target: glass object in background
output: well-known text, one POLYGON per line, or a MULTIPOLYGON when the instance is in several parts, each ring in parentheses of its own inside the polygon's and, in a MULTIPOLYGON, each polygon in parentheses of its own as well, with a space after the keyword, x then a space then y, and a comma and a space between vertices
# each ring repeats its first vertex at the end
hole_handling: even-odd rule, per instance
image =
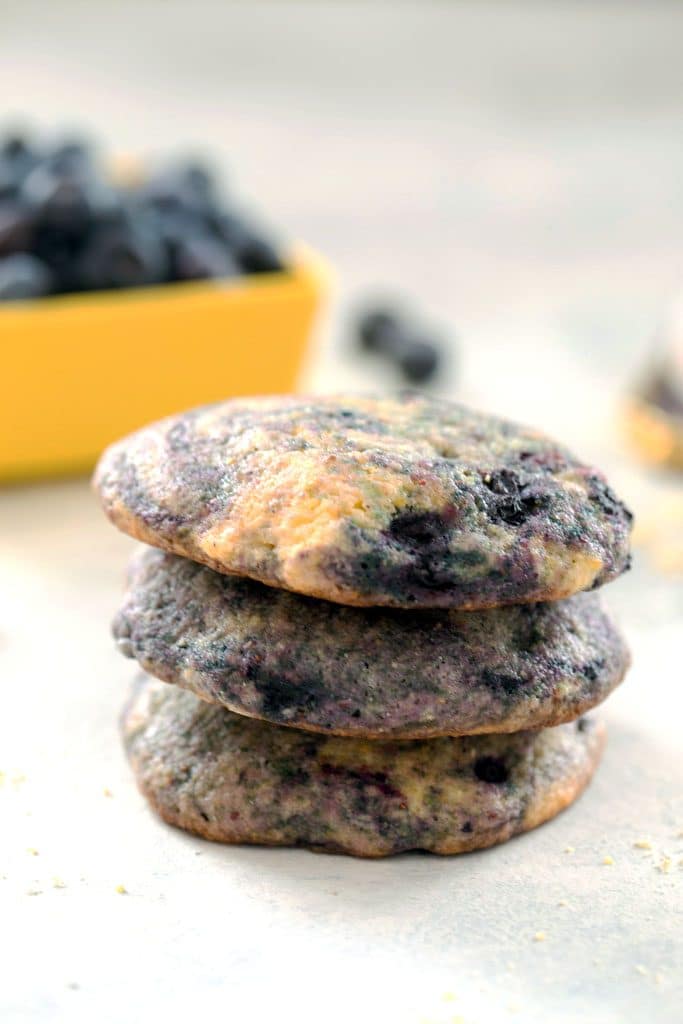
POLYGON ((683 296, 675 305, 656 339, 652 356, 628 398, 626 409, 626 427, 630 438, 641 456, 649 462, 683 471, 683 296))

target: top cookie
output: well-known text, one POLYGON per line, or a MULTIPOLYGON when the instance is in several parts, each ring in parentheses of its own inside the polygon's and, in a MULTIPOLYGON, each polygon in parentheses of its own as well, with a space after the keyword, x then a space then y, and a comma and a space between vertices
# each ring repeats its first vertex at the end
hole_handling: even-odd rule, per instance
POLYGON ((102 456, 94 479, 106 513, 117 526, 139 539, 225 572, 251 577, 274 586, 349 605, 475 609, 513 603, 554 600, 600 586, 628 567, 631 514, 608 486, 603 476, 539 432, 445 401, 409 394, 385 399, 357 396, 238 399, 196 409, 155 423, 111 446, 102 456))

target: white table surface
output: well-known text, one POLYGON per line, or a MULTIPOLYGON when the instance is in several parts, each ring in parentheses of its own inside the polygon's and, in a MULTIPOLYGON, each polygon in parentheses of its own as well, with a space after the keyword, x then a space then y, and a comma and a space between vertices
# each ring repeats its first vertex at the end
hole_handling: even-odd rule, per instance
MULTIPOLYGON (((444 324, 457 326, 459 364, 440 380, 441 391, 543 426, 607 469, 646 527, 633 571, 606 592, 634 647, 634 670, 604 709, 611 736, 603 767, 579 804, 545 827, 496 849, 450 860, 415 854, 375 863, 298 851, 220 847, 163 826, 144 806, 119 748, 116 721, 131 673, 107 634, 132 543, 107 525, 83 480, 0 491, 0 671, 5 697, 0 724, 0 1018, 3 1022, 235 1020, 241 1023, 387 1022, 399 1024, 495 1024, 499 1021, 675 1024, 683 1018, 683 764, 681 757, 681 577, 655 569, 652 541, 666 527, 680 536, 681 483, 642 472, 632 463, 616 431, 614 406, 667 299, 680 281, 683 202, 681 7, 595 4, 580 18, 574 5, 256 5, 245 7, 167 4, 80 4, 73 0, 46 8, 29 2, 2 13, 0 88, 42 122, 73 115, 119 145, 162 149, 176 139, 205 140, 238 167, 243 186, 282 224, 327 252, 339 269, 341 300, 374 283, 409 292, 444 324)), ((348 307, 339 303, 325 323, 307 376, 310 388, 394 386, 386 371, 342 355, 348 307)))

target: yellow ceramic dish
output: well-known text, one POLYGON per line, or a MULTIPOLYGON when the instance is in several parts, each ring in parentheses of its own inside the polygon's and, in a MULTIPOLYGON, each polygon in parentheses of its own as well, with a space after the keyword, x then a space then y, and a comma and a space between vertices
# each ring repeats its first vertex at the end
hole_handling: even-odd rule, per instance
POLYGON ((233 396, 293 391, 328 273, 317 256, 298 248, 290 260, 292 271, 230 280, 177 284, 128 291, 84 294, 0 305, 0 339, 3 363, 0 378, 0 481, 90 470, 102 448, 118 437, 154 419, 191 406, 233 396))

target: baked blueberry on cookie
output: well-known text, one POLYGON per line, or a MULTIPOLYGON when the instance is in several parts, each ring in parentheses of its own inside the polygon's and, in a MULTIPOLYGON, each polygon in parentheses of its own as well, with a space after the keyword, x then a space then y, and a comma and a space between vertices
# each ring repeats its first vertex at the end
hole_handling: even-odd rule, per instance
POLYGON ((343 607, 218 573, 196 563, 149 548, 134 559, 129 571, 129 588, 113 628, 120 650, 138 661, 146 671, 241 714, 306 730, 361 737, 419 737, 514 731, 570 722, 604 699, 622 679, 629 662, 627 647, 595 594, 580 594, 562 601, 468 612, 441 609, 421 611, 343 607))
POLYGON ((227 573, 250 577, 264 583, 343 604, 476 609, 515 603, 555 600, 605 584, 627 568, 631 515, 600 474, 539 432, 441 400, 411 394, 385 399, 354 396, 239 399, 197 409, 150 425, 109 448, 100 461, 95 480, 106 513, 117 526, 141 540, 227 573))
POLYGON ((122 738, 140 789, 163 819, 206 838, 231 843, 306 846, 321 851, 377 857, 414 849, 450 854, 491 846, 547 821, 573 802, 591 779, 604 745, 604 729, 589 718, 550 729, 504 735, 405 741, 373 741, 315 735, 258 722, 205 702, 190 693, 154 680, 141 679, 122 716, 122 738))

